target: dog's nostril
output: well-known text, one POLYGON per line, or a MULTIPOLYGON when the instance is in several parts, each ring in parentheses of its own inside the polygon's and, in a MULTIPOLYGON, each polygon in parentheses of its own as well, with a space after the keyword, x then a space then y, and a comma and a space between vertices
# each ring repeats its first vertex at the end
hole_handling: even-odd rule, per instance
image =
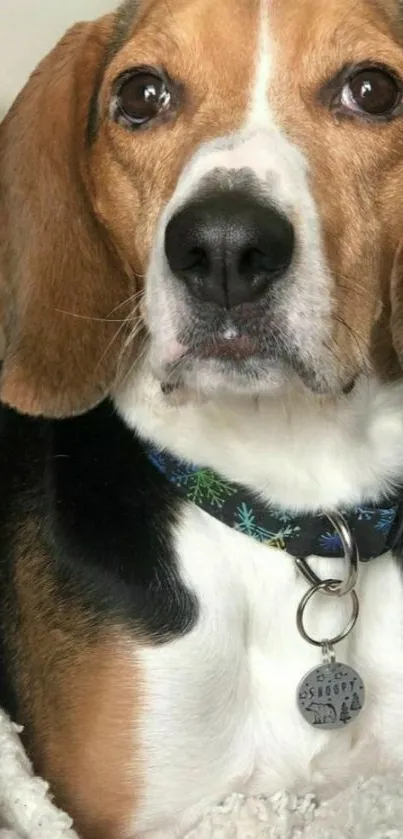
POLYGON ((248 248, 240 254, 238 268, 240 273, 245 276, 249 275, 253 276, 256 272, 260 272, 261 268, 261 259, 262 255, 257 249, 248 248))
POLYGON ((265 263, 264 253, 254 248, 247 248, 240 256, 238 267, 240 273, 246 277, 250 277, 252 281, 255 275, 267 270, 265 263))
POLYGON ((282 253, 275 254, 271 252, 270 257, 261 250, 254 248, 247 248, 240 256, 238 266, 239 273, 252 281, 258 275, 263 274, 274 275, 278 272, 282 272, 288 268, 289 263, 282 253))
POLYGON ((185 251, 185 255, 182 270, 186 272, 187 271, 197 270, 197 271, 201 277, 206 276, 210 269, 208 254, 202 247, 193 247, 185 251))

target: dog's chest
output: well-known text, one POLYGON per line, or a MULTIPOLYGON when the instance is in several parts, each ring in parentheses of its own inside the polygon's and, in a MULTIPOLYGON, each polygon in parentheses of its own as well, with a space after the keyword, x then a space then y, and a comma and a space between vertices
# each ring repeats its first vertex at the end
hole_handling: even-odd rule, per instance
MULTIPOLYGON (((306 724, 296 705, 296 689, 303 675, 320 662, 320 652, 300 638, 296 625, 296 608, 307 587, 288 554, 261 545, 189 506, 185 512, 175 537, 181 575, 199 601, 199 618, 193 630, 182 638, 157 648, 143 649, 140 655, 144 674, 147 711, 140 735, 147 761, 145 796, 136 823, 140 830, 172 822, 185 828, 204 808, 234 790, 270 795, 283 788, 312 789, 319 785, 347 780, 368 768, 368 758, 403 760, 403 748, 399 744, 403 715, 400 698, 403 687, 403 594, 399 569, 392 559, 386 556, 361 568, 360 587, 361 620, 350 639, 337 647, 338 658, 358 669, 366 682, 367 702, 358 722, 339 731, 323 732, 306 724)), ((348 620, 350 603, 317 596, 308 615, 308 626, 313 635, 324 639, 338 633, 348 620)), ((323 578, 337 576, 342 560, 319 560, 313 565, 323 578)))

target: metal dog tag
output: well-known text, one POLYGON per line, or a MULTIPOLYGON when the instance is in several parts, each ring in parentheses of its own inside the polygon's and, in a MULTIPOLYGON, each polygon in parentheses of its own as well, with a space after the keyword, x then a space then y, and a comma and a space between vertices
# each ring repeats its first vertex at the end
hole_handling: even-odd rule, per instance
POLYGON ((354 720, 359 714, 363 707, 365 699, 365 691, 363 681, 357 672, 352 667, 333 661, 317 667, 308 672, 300 683, 297 692, 297 701, 299 709, 304 719, 314 727, 318 729, 328 730, 342 728, 354 720))

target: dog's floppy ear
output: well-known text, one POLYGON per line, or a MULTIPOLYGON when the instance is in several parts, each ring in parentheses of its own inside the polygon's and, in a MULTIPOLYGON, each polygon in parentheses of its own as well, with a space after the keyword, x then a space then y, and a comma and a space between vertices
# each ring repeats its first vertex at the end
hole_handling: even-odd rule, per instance
POLYGON ((92 209, 87 165, 89 150, 87 135, 88 114, 102 71, 113 22, 111 15, 97 22, 77 25, 71 29, 35 71, 0 127, 0 319, 5 338, 0 386, 0 399, 23 412, 48 416, 62 416, 83 411, 98 402, 107 392, 115 378, 119 345, 114 339, 117 327, 115 311, 128 295, 128 283, 117 254, 92 209))

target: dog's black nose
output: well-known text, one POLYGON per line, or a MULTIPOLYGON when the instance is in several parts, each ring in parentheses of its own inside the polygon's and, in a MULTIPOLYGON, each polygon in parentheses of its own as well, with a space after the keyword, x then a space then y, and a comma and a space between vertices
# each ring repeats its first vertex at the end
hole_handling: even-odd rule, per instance
POLYGON ((264 294, 272 283, 284 275, 292 261, 295 240, 294 229, 289 220, 278 211, 253 197, 240 192, 229 191, 215 194, 193 201, 182 208, 168 223, 165 238, 165 247, 168 263, 174 275, 185 281, 190 291, 200 299, 228 308, 256 300, 264 294))

